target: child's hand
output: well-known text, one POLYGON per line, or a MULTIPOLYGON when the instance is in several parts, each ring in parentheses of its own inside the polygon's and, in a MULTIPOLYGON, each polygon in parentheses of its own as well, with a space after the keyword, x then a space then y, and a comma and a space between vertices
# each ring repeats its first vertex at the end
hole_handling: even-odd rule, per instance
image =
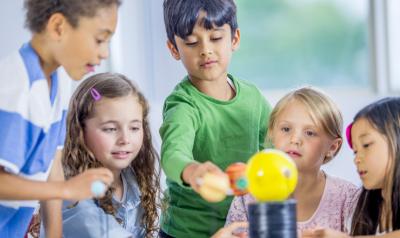
POLYGON ((349 238, 351 237, 344 233, 342 233, 342 232, 327 228, 315 228, 317 229, 310 230, 306 230, 302 232, 302 238, 349 238))
POLYGON ((236 230, 240 228, 246 228, 248 227, 248 223, 246 222, 234 222, 226 227, 222 228, 210 238, 244 238, 248 237, 247 233, 243 232, 239 233, 235 233, 235 229, 236 230))
POLYGON ((200 193, 200 186, 201 184, 199 182, 203 177, 206 173, 212 173, 218 176, 222 176, 226 177, 227 175, 218 167, 214 164, 208 161, 204 163, 193 163, 186 166, 182 173, 182 178, 184 182, 190 185, 192 189, 196 191, 198 193, 200 193))
MULTIPOLYGON (((104 183, 107 187, 110 186, 113 181, 113 175, 109 169, 103 168, 98 168, 96 169, 90 169, 64 182, 64 199, 69 200, 79 200, 86 199, 94 197, 91 188, 92 184, 96 181, 100 181, 104 183)), ((104 194, 100 195, 103 196, 104 194)))

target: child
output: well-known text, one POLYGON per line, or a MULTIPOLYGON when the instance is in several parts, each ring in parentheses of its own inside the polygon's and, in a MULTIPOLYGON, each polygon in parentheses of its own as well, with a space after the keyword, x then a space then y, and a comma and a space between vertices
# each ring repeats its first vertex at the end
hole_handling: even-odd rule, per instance
MULTIPOLYGON (((320 169, 321 165, 330 161, 338 152, 342 143, 342 116, 336 105, 324 94, 311 88, 305 87, 289 93, 280 100, 272 111, 268 128, 268 138, 274 147, 287 153, 296 163, 298 170, 298 183, 293 196, 297 201, 297 225, 299 233, 305 229, 319 225, 342 231, 345 229, 345 224, 350 208, 351 202, 357 191, 356 186, 346 181, 329 175, 320 169)), ((227 224, 236 221, 248 221, 247 204, 255 202, 254 198, 250 195, 234 197, 227 219, 227 224)))
MULTIPOLYGON (((354 162, 363 184, 363 188, 354 213, 350 231, 350 236, 361 237, 372 237, 376 235, 383 238, 400 237, 400 129, 400 97, 382 99, 365 107, 355 117, 352 124, 348 128, 348 141, 355 154, 354 162)), ((328 229, 315 229, 305 233, 304 237, 351 237, 346 234, 328 229)))
POLYGON ((164 0, 164 17, 168 38, 167 45, 173 57, 177 60, 181 60, 188 74, 177 86, 165 101, 163 113, 163 123, 160 129, 160 134, 162 139, 161 162, 167 177, 167 194, 168 206, 162 215, 160 237, 209 237, 224 225, 227 212, 232 198, 228 198, 218 203, 208 203, 198 195, 199 189, 198 181, 205 173, 210 172, 218 174, 233 162, 245 162, 256 152, 263 147, 266 131, 265 121, 267 121, 270 110, 270 106, 257 88, 249 83, 238 79, 226 73, 233 52, 239 47, 240 35, 236 19, 236 7, 233 0, 164 0))
POLYGON ((93 67, 108 56, 108 44, 117 24, 117 9, 120 4, 120 0, 25 0, 27 12, 26 24, 33 33, 31 41, 23 45, 19 51, 0 61, 0 120, 2 125, 0 129, 0 185, 0 237, 23 237, 38 201, 16 201, 20 200, 36 200, 47 201, 42 204, 45 226, 50 237, 59 237, 61 233, 61 199, 84 199, 92 197, 91 184, 98 179, 107 185, 112 182, 112 174, 107 168, 91 170, 65 182, 61 165, 61 150, 64 144, 66 111, 69 99, 70 81, 62 77, 63 70, 57 70, 61 65, 73 80, 79 80, 87 73, 93 71, 93 67))
POLYGON ((62 160, 66 177, 69 178, 79 174, 88 169, 93 168, 105 167, 111 170, 114 177, 114 181, 104 198, 86 200, 76 203, 64 202, 63 217, 64 237, 103 237, 105 233, 107 237, 149 237, 156 234, 158 218, 156 203, 159 192, 159 176, 160 168, 156 170, 155 165, 159 163, 157 154, 152 144, 148 120, 149 107, 144 97, 127 78, 118 74, 105 73, 92 76, 79 85, 72 98, 67 119, 67 128, 66 141, 62 160))

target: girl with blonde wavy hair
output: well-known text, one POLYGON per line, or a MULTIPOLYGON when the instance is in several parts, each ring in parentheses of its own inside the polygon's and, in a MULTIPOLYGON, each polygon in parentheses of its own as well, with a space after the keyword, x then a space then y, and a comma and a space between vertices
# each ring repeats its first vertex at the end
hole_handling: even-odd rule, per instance
POLYGON ((91 168, 105 167, 112 171, 114 178, 114 182, 103 197, 78 202, 74 201, 64 202, 63 209, 63 237, 126 237, 151 237, 156 234, 158 219, 157 206, 159 195, 159 158, 153 146, 149 126, 148 117, 149 107, 147 101, 129 79, 120 74, 104 73, 92 76, 79 85, 70 102, 67 123, 66 141, 62 158, 65 175, 68 179, 91 168))
MULTIPOLYGON (((297 228, 299 236, 305 230, 318 226, 340 231, 347 231, 346 224, 350 220, 351 210, 358 194, 357 186, 340 178, 328 174, 320 167, 333 159, 340 150, 342 143, 342 133, 343 121, 341 112, 334 102, 324 93, 314 88, 308 87, 303 87, 290 92, 278 101, 271 114, 268 129, 267 142, 275 148, 285 152, 292 158, 296 165, 299 173, 297 186, 292 196, 297 202, 297 228)), ((239 221, 247 221, 249 216, 247 205, 256 201, 251 195, 235 196, 227 217, 227 224, 239 221)))

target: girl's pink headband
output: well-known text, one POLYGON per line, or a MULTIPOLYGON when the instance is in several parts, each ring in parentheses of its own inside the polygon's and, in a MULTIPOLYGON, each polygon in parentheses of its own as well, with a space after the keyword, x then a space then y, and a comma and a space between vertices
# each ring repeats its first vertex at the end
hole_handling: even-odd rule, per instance
POLYGON ((346 131, 346 137, 348 144, 350 147, 351 148, 353 148, 352 145, 351 131, 353 124, 354 123, 351 123, 347 126, 346 131))

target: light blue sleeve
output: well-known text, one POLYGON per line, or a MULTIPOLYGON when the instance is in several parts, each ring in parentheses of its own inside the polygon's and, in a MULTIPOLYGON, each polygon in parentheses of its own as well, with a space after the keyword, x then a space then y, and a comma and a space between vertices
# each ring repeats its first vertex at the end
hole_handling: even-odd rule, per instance
POLYGON ((92 199, 88 200, 80 201, 76 206, 72 207, 70 202, 64 202, 63 207, 63 238, 75 237, 86 238, 119 237, 117 238, 133 237, 133 235, 122 227, 116 220, 113 216, 105 213, 101 208, 96 205, 92 199))

